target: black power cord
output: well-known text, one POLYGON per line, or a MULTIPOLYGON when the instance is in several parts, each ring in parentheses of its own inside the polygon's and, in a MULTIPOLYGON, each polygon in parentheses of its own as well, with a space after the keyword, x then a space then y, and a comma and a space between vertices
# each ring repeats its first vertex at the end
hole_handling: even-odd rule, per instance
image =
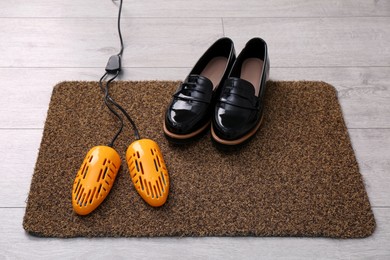
POLYGON ((113 147, 115 141, 123 130, 124 123, 122 117, 114 110, 110 104, 107 99, 108 91, 107 93, 107 88, 103 88, 102 82, 105 77, 106 77, 108 73, 105 73, 101 78, 99 81, 99 84, 102 91, 103 92, 105 93, 103 100, 108 109, 117 117, 120 122, 120 127, 110 143, 109 142, 108 146, 113 147))
POLYGON ((124 46, 122 37, 120 24, 121 16, 122 6, 123 0, 120 0, 120 2, 118 14, 117 27, 120 41, 121 47, 120 51, 117 55, 121 56, 123 52, 124 46))
POLYGON ((104 102, 107 107, 118 119, 120 123, 120 127, 110 143, 109 146, 112 147, 114 143, 120 134, 123 130, 124 124, 123 119, 113 107, 113 106, 121 112, 125 116, 132 126, 134 134, 136 140, 140 139, 139 133, 135 123, 125 109, 120 105, 110 96, 109 91, 110 84, 117 78, 120 73, 121 69, 121 57, 124 49, 123 45, 123 41, 121 31, 120 23, 123 0, 120 0, 119 10, 118 15, 117 25, 121 48, 118 54, 112 55, 109 59, 105 69, 106 73, 101 77, 99 81, 99 85, 101 89, 104 94, 104 102), (104 88, 103 86, 103 80, 109 75, 113 75, 106 83, 104 88))
POLYGON ((112 73, 115 74, 116 72, 121 70, 121 57, 123 53, 124 47, 123 40, 122 36, 120 23, 123 0, 120 0, 119 11, 118 10, 117 28, 121 47, 119 52, 117 53, 119 54, 113 55, 111 56, 108 61, 105 69, 108 73, 112 73))

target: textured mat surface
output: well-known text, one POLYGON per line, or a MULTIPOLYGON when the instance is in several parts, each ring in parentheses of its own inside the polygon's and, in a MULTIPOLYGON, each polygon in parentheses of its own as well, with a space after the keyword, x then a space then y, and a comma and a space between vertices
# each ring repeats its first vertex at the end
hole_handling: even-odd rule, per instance
POLYGON ((97 82, 62 82, 54 88, 30 191, 23 226, 29 232, 36 235, 52 237, 97 236, 317 236, 349 238, 369 236, 374 231, 375 221, 348 135, 334 88, 324 82, 268 82, 263 126, 252 141, 238 152, 224 153, 218 151, 211 143, 209 133, 193 144, 182 147, 171 146, 162 134, 162 124, 165 109, 178 83, 166 81, 151 81, 147 82, 119 82, 112 86, 112 96, 128 110, 137 123, 143 137, 154 139, 160 145, 170 174, 171 184, 170 194, 167 202, 163 207, 156 209, 145 204, 133 187, 124 158, 127 147, 133 140, 129 126, 114 146, 122 157, 122 166, 112 190, 108 197, 94 213, 83 218, 72 212, 71 193, 74 178, 88 150, 94 146, 108 143, 117 129, 117 121, 102 104, 102 97, 97 82))

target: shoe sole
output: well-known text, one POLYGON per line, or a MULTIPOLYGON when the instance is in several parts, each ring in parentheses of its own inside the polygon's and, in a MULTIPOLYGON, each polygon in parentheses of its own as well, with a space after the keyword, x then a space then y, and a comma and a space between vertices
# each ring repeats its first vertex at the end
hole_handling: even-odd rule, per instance
POLYGON ((248 133, 242 137, 238 139, 233 140, 229 140, 223 139, 217 136, 214 130, 213 125, 211 127, 211 134, 213 141, 215 141, 216 144, 221 145, 222 145, 222 148, 226 148, 238 146, 243 144, 256 134, 262 124, 263 120, 263 114, 258 124, 248 133))
POLYGON ((196 139, 201 136, 202 133, 206 132, 210 124, 210 121, 203 126, 197 130, 191 133, 186 134, 182 135, 173 133, 169 131, 166 127, 165 122, 163 124, 163 130, 166 137, 171 143, 178 144, 185 144, 190 142, 196 139))

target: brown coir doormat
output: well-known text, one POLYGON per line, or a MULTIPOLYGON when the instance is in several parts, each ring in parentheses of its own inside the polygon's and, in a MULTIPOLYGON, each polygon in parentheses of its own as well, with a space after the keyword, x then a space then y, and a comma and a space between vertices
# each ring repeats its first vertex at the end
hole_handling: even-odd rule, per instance
POLYGON ((119 82, 112 86, 112 96, 128 110, 138 125, 142 136, 156 140, 163 153, 171 179, 171 187, 167 203, 162 208, 152 208, 144 202, 133 187, 125 161, 125 151, 134 138, 128 125, 115 146, 123 160, 121 169, 110 194, 97 210, 88 216, 78 216, 72 211, 71 196, 73 180, 88 150, 96 145, 108 144, 118 127, 118 123, 102 103, 102 95, 96 82, 63 82, 54 88, 30 191, 23 226, 29 232, 36 235, 49 237, 104 236, 120 237, 141 236, 316 236, 350 238, 370 236, 375 228, 375 221, 343 118, 334 87, 322 82, 269 82, 267 88, 264 121, 261 129, 248 145, 236 152, 224 153, 216 149, 211 142, 209 133, 190 145, 179 147, 170 145, 163 135, 162 126, 165 109, 179 82, 166 81, 148 81, 144 82, 119 82))

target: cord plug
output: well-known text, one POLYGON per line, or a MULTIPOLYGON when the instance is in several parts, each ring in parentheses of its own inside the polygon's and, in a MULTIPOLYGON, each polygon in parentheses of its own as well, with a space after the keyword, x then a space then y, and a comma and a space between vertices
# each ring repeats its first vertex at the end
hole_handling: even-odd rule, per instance
POLYGON ((119 55, 112 55, 109 59, 107 63, 106 68, 105 67, 106 72, 115 74, 121 70, 121 60, 119 55))

